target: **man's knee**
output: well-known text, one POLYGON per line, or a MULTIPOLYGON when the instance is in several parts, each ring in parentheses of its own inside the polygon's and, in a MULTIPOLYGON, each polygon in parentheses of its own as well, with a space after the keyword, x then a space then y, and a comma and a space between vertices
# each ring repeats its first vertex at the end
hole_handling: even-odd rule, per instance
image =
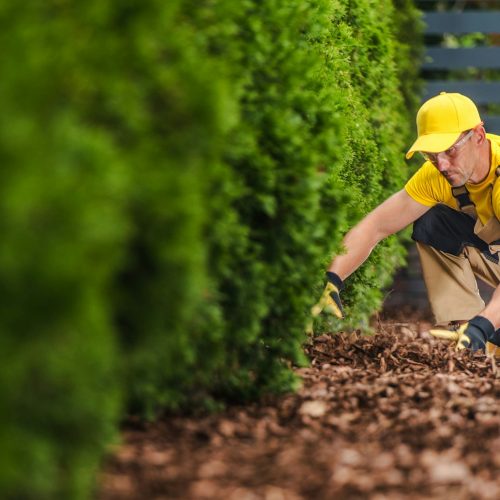
POLYGON ((420 241, 424 242, 430 239, 443 230, 443 222, 447 212, 448 207, 444 205, 438 204, 432 208, 422 216, 414 222, 412 238, 416 241, 420 241))

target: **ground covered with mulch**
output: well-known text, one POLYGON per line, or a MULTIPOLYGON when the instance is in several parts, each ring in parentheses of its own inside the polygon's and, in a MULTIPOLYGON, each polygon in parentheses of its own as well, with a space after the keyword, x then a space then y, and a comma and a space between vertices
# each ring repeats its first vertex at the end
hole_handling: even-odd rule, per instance
POLYGON ((312 366, 296 370, 303 377, 303 386, 299 393, 248 406, 230 408, 221 414, 201 417, 169 417, 145 426, 127 425, 123 432, 123 443, 108 461, 102 474, 100 500, 135 499, 225 499, 231 500, 368 499, 500 499, 500 364, 482 355, 456 353, 445 343, 432 339, 426 332, 431 325, 425 321, 380 321, 373 336, 341 333, 316 337, 307 349, 312 366))

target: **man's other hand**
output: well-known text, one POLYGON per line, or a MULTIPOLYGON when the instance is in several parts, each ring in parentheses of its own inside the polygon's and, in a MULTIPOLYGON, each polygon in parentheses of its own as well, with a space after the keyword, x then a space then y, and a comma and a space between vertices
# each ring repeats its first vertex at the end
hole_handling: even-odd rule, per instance
POLYGON ((458 330, 452 331, 441 329, 434 329, 430 330, 430 334, 437 338, 448 340, 456 342, 456 350, 462 350, 467 348, 473 351, 484 350, 488 341, 492 338, 495 332, 493 324, 487 319, 481 316, 476 316, 468 322, 460 326, 458 330))
POLYGON ((334 315, 340 319, 344 317, 344 312, 340 296, 340 292, 343 287, 343 283, 340 277, 336 273, 328 272, 326 274, 328 280, 324 290, 318 302, 311 308, 311 313, 314 318, 323 312, 334 315))

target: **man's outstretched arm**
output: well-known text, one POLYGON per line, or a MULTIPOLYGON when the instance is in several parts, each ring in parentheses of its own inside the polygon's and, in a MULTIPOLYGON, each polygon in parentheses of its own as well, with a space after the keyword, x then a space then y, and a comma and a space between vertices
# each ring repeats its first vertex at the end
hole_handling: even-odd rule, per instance
POLYGON ((375 246, 383 239, 403 229, 427 212, 431 208, 415 201, 404 189, 393 195, 368 214, 354 227, 346 235, 343 242, 345 249, 345 253, 335 257, 329 267, 328 271, 336 274, 343 280, 355 271, 368 257, 375 246))
POLYGON ((334 258, 327 272, 327 283, 319 300, 311 309, 312 316, 315 317, 324 312, 335 315, 339 318, 345 317, 340 297, 340 292, 343 286, 343 280, 356 270, 367 258, 377 243, 386 237, 404 228, 428 211, 429 207, 422 205, 411 198, 404 189, 389 198, 367 215, 353 228, 346 235, 343 242, 345 249, 345 253, 334 258))

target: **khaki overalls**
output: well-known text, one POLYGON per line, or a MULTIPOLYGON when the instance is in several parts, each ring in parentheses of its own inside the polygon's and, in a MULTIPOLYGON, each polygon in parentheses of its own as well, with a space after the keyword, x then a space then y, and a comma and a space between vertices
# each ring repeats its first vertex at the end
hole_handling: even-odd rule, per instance
MULTIPOLYGON (((465 186, 451 189, 461 213, 441 204, 437 205, 421 218, 415 222, 413 238, 416 242, 422 265, 423 275, 436 324, 443 325, 453 321, 468 320, 478 314, 486 305, 479 293, 476 276, 495 288, 500 282, 500 223, 494 215, 484 226, 480 221, 465 186), (446 240, 446 233, 454 235, 455 241, 446 240)), ((497 178, 491 186, 491 193, 500 173, 500 166, 496 170, 497 178)))

